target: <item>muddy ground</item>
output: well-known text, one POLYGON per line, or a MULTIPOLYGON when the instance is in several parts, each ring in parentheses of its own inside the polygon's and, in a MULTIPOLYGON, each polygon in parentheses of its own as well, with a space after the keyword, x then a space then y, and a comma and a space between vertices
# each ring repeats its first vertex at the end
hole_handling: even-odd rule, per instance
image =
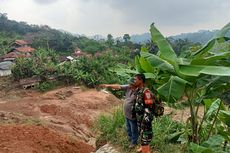
POLYGON ((81 87, 75 86, 61 87, 45 93, 39 92, 33 89, 24 90, 16 83, 7 78, 1 78, 0 87, 0 153, 42 153, 46 152, 55 153, 63 152, 61 153, 88 153, 95 150, 95 140, 96 135, 93 130, 93 124, 97 118, 101 113, 110 111, 115 106, 123 103, 113 95, 93 89, 82 89, 81 87))
MULTIPOLYGON (((57 89, 42 93, 34 89, 30 89, 24 90, 18 83, 13 81, 9 78, 0 78, 0 153, 89 153, 95 151, 96 147, 96 135, 93 126, 98 116, 103 113, 111 112, 115 106, 122 105, 123 102, 111 94, 102 91, 98 91, 95 89, 87 89, 77 86, 60 87, 57 89)), ((173 120, 186 122, 186 121, 189 116, 189 108, 182 110, 177 110, 165 107, 165 114, 170 115, 173 120)), ((203 110, 199 111, 199 115, 202 116, 203 110)))

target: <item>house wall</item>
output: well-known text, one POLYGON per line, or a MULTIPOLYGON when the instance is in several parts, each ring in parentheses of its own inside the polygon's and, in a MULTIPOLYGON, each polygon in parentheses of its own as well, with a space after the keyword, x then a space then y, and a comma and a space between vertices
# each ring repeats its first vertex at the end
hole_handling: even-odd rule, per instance
POLYGON ((0 70, 0 76, 7 76, 12 74, 11 71, 12 70, 0 70))

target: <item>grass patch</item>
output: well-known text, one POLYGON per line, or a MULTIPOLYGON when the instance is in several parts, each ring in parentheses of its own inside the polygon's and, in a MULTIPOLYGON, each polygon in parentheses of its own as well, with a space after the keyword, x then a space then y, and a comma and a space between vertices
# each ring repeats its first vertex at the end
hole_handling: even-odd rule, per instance
MULTIPOLYGON (((123 114, 123 109, 120 105, 120 107, 114 110, 112 114, 106 115, 101 115, 98 119, 95 125, 95 129, 99 134, 97 140, 102 140, 106 142, 109 142, 121 149, 123 153, 135 152, 135 150, 129 150, 128 147, 129 144, 127 135, 126 131, 124 113, 123 114)), ((181 130, 184 126, 182 123, 173 121, 169 116, 163 116, 159 118, 155 118, 153 122, 153 130, 154 134, 153 139, 150 145, 154 149, 151 149, 159 153, 184 153, 188 152, 187 145, 183 145, 176 142, 173 142, 169 141, 169 135, 173 133, 181 130)))
POLYGON ((168 116, 161 116, 163 117, 156 118, 154 119, 152 127, 153 127, 153 139, 151 143, 151 145, 154 149, 161 153, 184 153, 188 152, 187 150, 187 146, 186 144, 184 145, 178 143, 177 140, 170 139, 170 134, 177 133, 175 132, 182 131, 180 130, 184 127, 183 123, 174 121, 168 116))

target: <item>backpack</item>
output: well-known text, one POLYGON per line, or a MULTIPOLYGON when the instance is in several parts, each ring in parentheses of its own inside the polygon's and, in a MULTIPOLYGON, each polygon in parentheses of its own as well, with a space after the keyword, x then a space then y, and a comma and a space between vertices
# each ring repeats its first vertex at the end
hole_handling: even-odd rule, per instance
MULTIPOLYGON (((149 89, 145 88, 143 92, 146 92, 144 91, 149 90, 151 92, 151 96, 153 100, 153 104, 150 105, 152 105, 151 108, 152 111, 151 111, 154 116, 159 117, 157 116, 162 116, 164 113, 164 107, 161 99, 154 95, 149 89)), ((135 109, 136 99, 133 103, 132 107, 131 111, 132 109, 132 117, 135 118, 136 116, 136 111, 135 109)), ((144 98, 143 96, 142 98, 144 98)))
POLYGON ((152 107, 152 112, 154 116, 162 116, 164 113, 164 107, 161 99, 159 98, 148 89, 147 88, 143 91, 145 92, 146 91, 150 93, 149 95, 151 95, 152 99, 152 105, 151 109, 152 107))
POLYGON ((158 116, 162 116, 164 113, 164 107, 161 99, 156 97, 155 97, 154 101, 155 99, 155 101, 153 105, 153 114, 158 117, 158 116))

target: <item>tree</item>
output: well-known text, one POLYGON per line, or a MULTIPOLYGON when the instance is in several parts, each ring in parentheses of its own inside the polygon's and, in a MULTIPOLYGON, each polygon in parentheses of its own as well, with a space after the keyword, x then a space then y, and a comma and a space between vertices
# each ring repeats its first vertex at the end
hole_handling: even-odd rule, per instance
POLYGON ((3 20, 7 20, 8 18, 7 17, 7 13, 0 13, 0 19, 3 20))
POLYGON ((126 44, 127 44, 128 40, 129 42, 131 38, 129 35, 129 34, 124 34, 123 38, 126 44))
POLYGON ((114 40, 112 35, 110 34, 107 35, 107 39, 106 43, 107 43, 109 47, 112 47, 114 43, 114 40))
POLYGON ((181 55, 182 54, 188 50, 189 50, 190 47, 202 45, 199 43, 194 43, 190 41, 187 39, 179 39, 167 38, 167 39, 175 52, 177 55, 181 55))

